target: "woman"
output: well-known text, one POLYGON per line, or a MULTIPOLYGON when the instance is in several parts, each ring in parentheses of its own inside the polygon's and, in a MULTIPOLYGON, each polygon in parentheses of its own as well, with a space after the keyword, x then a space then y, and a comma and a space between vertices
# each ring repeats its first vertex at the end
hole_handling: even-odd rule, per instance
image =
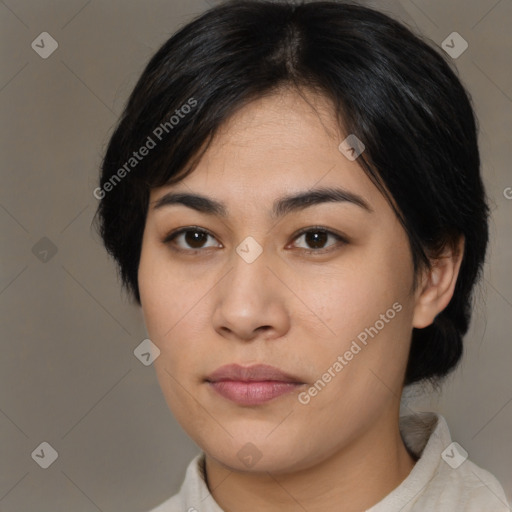
POLYGON ((190 463, 181 491, 153 511, 337 511, 508 511, 502 487, 492 475, 469 461, 463 448, 452 442, 445 420, 435 413, 399 415, 403 387, 421 381, 437 384, 458 364, 470 318, 472 290, 482 268, 488 240, 488 209, 481 177, 475 118, 467 92, 441 55, 404 26, 381 13, 353 4, 317 2, 298 5, 261 1, 241 1, 211 9, 170 38, 149 62, 134 90, 106 152, 98 189, 100 230, 106 247, 118 263, 123 283, 141 307, 155 356, 154 364, 164 397, 179 423, 203 451, 190 463))

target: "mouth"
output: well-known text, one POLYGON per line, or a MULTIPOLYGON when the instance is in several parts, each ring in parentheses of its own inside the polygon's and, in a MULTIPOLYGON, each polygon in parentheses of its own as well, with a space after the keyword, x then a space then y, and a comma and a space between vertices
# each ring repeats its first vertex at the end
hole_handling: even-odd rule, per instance
POLYGON ((220 367, 205 379, 210 388, 222 397, 240 405, 252 406, 262 404, 295 391, 306 384, 298 378, 279 369, 268 365, 255 365, 248 367, 233 364, 220 367))

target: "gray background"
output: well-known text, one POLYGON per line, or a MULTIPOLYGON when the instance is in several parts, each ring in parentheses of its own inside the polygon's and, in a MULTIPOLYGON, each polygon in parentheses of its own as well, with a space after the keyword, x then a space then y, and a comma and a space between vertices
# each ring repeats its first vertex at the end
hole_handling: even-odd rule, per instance
MULTIPOLYGON (((133 85, 153 52, 179 27, 209 6, 206 1, 7 0, 0 2, 2 68, 0 78, 2 181, 0 220, 3 237, 0 288, 3 328, 0 363, 0 511, 145 511, 178 491, 186 466, 198 449, 174 420, 163 399, 152 366, 145 367, 132 352, 146 336, 142 315, 120 292, 114 268, 90 224, 98 201, 91 194, 97 184, 98 166, 110 134, 133 85), (43 30, 50 33, 60 46, 51 56, 43 60, 30 45, 43 30), (45 440, 58 452, 58 459, 47 469, 42 469, 30 455, 45 440)), ((405 0, 401 3, 367 2, 401 19, 440 45, 453 30, 459 32, 470 46, 453 64, 472 95, 480 126, 480 142, 484 176, 493 211, 491 245, 463 363, 445 387, 442 395, 419 396, 420 390, 408 390, 407 407, 416 410, 437 410, 446 416, 453 438, 467 450, 471 459, 497 476, 512 499, 512 393, 510 332, 512 311, 511 251, 512 191, 511 155, 512 111, 511 35, 512 0, 405 0)))

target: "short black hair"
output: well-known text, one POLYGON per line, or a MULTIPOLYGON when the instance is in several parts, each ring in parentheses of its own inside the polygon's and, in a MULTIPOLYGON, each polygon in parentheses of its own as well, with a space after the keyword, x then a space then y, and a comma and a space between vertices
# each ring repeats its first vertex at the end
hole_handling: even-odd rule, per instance
POLYGON ((194 170, 220 126, 248 103, 285 88, 310 90, 331 100, 339 125, 345 134, 354 134, 366 145, 357 162, 391 204, 409 237, 416 278, 419 268, 430 268, 430 258, 448 245, 455 247, 459 237, 464 236, 464 254, 454 294, 448 305, 427 328, 413 330, 404 385, 426 379, 436 384, 454 368, 462 356, 462 338, 468 329, 471 316, 473 288, 482 269, 488 241, 488 207, 481 177, 476 120, 471 103, 471 98, 444 55, 427 39, 382 12, 351 2, 324 1, 295 3, 258 0, 229 2, 208 10, 186 25, 165 42, 148 63, 131 94, 105 152, 96 197, 100 199, 97 214, 100 234, 107 250, 117 262, 122 284, 140 306, 138 269, 150 189, 179 181, 194 170))

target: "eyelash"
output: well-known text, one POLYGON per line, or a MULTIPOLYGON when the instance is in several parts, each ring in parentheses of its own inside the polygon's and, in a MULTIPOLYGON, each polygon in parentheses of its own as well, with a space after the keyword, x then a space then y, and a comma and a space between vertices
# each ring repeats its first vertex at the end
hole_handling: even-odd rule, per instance
MULTIPOLYGON (((320 249, 309 249, 299 248, 304 254, 316 254, 314 255, 324 254, 334 249, 341 244, 344 245, 348 243, 347 238, 323 226, 310 226, 312 227, 305 228, 294 234, 292 240, 295 240, 301 236, 310 232, 315 233, 321 232, 322 233, 333 236, 337 239, 337 243, 331 245, 326 248, 320 249)), ((171 249, 175 251, 192 255, 202 252, 204 252, 209 249, 214 249, 213 247, 209 247, 201 249, 185 249, 174 246, 171 243, 181 234, 189 232, 196 232, 203 233, 215 238, 210 232, 197 226, 188 226, 168 233, 162 241, 163 244, 171 246, 171 249)))

